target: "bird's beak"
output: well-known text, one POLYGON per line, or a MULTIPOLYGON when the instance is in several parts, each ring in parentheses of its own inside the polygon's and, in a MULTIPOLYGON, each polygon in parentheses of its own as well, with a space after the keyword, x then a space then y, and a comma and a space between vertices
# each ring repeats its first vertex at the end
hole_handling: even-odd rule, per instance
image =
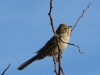
POLYGON ((70 28, 73 26, 68 26, 70 28))

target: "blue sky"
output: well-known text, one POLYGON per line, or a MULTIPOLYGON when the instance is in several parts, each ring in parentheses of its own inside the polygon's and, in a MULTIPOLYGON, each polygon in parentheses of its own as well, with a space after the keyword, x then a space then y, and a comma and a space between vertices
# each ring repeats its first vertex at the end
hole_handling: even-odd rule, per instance
MULTIPOLYGON (((34 51, 35 52, 38 51, 53 35, 52 28, 51 30, 50 22, 48 14, 49 8, 49 0, 23 0, 25 1, 19 0, 0 0, 0 72, 1 74, 8 65, 10 62, 11 64, 10 68, 7 71, 5 75, 54 75, 56 74, 52 71, 54 70, 53 62, 51 57, 46 57, 45 59, 38 61, 36 61, 23 70, 21 71, 17 70, 17 67, 21 64, 35 55, 34 51)), ((82 49, 80 50, 86 53, 84 55, 79 53, 77 48, 73 46, 68 46, 66 50, 63 53, 63 58, 61 59, 62 63, 62 66, 66 75, 100 75, 100 34, 100 30, 99 32, 100 26, 100 0, 72 0, 74 1, 68 0, 54 0, 53 3, 53 7, 52 16, 54 20, 54 26, 56 30, 60 23, 66 23, 66 24, 74 26, 74 25, 84 9, 85 9, 90 2, 92 2, 90 8, 86 11, 84 15, 79 22, 77 26, 74 30, 71 37, 70 42, 71 43, 73 43, 77 45, 82 49)))

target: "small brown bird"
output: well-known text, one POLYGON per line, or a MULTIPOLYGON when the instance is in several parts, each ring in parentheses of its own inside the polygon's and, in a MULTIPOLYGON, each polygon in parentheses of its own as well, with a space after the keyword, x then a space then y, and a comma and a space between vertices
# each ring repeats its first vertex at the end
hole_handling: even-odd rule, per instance
MULTIPOLYGON (((52 56, 52 53, 53 53, 53 55, 55 55, 56 56, 59 53, 58 46, 56 45, 56 39, 54 35, 52 38, 45 44, 44 47, 41 48, 39 51, 37 51, 37 55, 28 60, 30 59, 22 64, 18 67, 18 70, 21 70, 28 66, 30 64, 36 60, 40 60, 46 57, 46 56, 52 56)), ((56 32, 58 36, 60 39, 58 39, 58 44, 62 53, 63 50, 67 47, 68 44, 65 44, 69 42, 70 39, 70 35, 71 35, 71 29, 70 28, 72 27, 65 24, 60 24, 57 30, 56 30, 56 32), (62 41, 66 42, 66 43, 63 43, 62 41), (60 39, 62 39, 60 40, 60 39), (61 41, 61 40, 63 40, 61 41)))

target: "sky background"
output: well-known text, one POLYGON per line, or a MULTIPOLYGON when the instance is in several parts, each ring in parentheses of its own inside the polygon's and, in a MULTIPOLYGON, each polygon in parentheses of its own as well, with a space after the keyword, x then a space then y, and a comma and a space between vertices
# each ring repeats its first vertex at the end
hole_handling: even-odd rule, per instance
MULTIPOLYGON (((10 62, 11 64, 10 68, 6 71, 5 75, 55 75, 53 62, 51 57, 46 57, 45 59, 38 61, 36 61, 23 70, 21 71, 17 70, 18 66, 35 55, 34 51, 35 52, 38 51, 53 35, 52 29, 50 25, 50 22, 48 14, 49 10, 49 0, 0 0, 0 75, 8 65, 10 62)), ((56 30, 60 23, 65 23, 69 25, 74 26, 78 18, 82 13, 83 9, 85 9, 90 2, 92 2, 90 8, 86 11, 84 15, 78 23, 77 27, 74 30, 71 36, 70 43, 74 43, 80 47, 81 51, 85 52, 85 54, 83 54, 79 53, 77 48, 69 45, 65 51, 63 53, 63 58, 61 59, 62 65, 65 75, 100 75, 100 26, 100 0, 53 0, 53 5, 52 16, 54 20, 54 26, 56 30)))

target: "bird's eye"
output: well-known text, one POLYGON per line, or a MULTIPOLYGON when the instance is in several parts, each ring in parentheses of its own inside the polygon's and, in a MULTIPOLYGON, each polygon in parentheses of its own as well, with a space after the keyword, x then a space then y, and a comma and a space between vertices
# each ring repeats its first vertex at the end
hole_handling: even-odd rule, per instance
POLYGON ((64 29, 66 29, 65 27, 64 29))

